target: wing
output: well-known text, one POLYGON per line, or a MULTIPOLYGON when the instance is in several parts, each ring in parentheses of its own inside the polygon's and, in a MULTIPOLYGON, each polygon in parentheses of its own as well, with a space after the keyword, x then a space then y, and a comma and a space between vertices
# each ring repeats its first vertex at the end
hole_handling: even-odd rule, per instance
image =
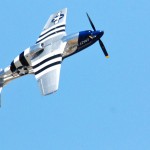
MULTIPOLYGON (((42 43, 49 39, 53 38, 55 34, 57 33, 59 35, 64 34, 66 25, 66 24, 67 8, 63 9, 56 13, 52 14, 49 18, 42 31, 37 41, 35 42, 38 43, 42 43)), ((51 39, 53 40, 55 39, 51 39)))
POLYGON ((62 58, 62 56, 66 43, 61 40, 63 36, 67 35, 66 34, 65 30, 66 24, 66 20, 67 10, 66 8, 64 9, 51 15, 48 20, 46 24, 43 29, 43 30, 36 43, 37 44, 42 44, 43 49, 39 54, 37 51, 37 55, 35 54, 36 58, 35 56, 31 61, 31 63, 35 77, 38 82, 43 95, 47 95, 52 93, 58 90, 60 73, 62 58))
POLYGON ((59 82, 60 73, 62 58, 62 54, 66 44, 61 41, 54 43, 55 47, 57 44, 58 48, 53 51, 50 51, 53 49, 53 45, 49 45, 45 47, 43 52, 37 57, 35 58, 31 61, 34 74, 35 74, 35 77, 38 82, 43 95, 47 95, 52 93, 58 90, 59 82))
POLYGON ((38 81, 39 84, 43 95, 47 95, 52 93, 56 91, 57 91, 59 83, 60 69, 60 65, 56 65, 54 70, 54 67, 53 70, 52 70, 48 73, 42 76, 38 81))

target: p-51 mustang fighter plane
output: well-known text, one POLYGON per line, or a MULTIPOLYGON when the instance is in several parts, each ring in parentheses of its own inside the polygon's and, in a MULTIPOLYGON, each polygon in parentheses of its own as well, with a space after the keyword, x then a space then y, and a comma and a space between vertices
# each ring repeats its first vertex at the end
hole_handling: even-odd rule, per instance
POLYGON ((77 53, 98 41, 106 57, 108 57, 108 54, 100 38, 103 36, 104 32, 102 31, 96 30, 96 29, 88 14, 87 15, 87 16, 92 27, 94 31, 88 30, 73 34, 67 36, 65 30, 66 26, 66 22, 67 8, 66 8, 56 13, 52 14, 48 20, 36 42, 36 44, 28 48, 15 58, 8 67, 3 70, 0 71, 0 92, 5 85, 12 80, 25 75, 30 74, 34 74, 36 79, 38 82, 43 95, 47 95, 52 93, 58 90, 60 71, 62 60, 76 53, 77 53))

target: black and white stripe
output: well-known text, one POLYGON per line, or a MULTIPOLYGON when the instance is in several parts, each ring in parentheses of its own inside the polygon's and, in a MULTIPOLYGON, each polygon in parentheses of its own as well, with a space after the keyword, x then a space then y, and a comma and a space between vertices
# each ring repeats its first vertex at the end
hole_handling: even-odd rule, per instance
POLYGON ((55 62, 50 64, 35 72, 35 75, 37 75, 41 73, 47 69, 49 69, 54 66, 61 64, 62 61, 57 61, 55 62))
POLYGON ((17 69, 18 68, 22 66, 25 67, 23 66, 27 67, 30 66, 30 61, 28 57, 29 53, 29 48, 27 49, 15 58, 11 63, 10 68, 11 72, 15 72, 17 69))
POLYGON ((32 68, 33 66, 33 70, 35 74, 36 79, 38 79, 43 75, 54 69, 58 67, 60 67, 61 61, 62 63, 62 54, 58 53, 59 54, 53 54, 53 55, 51 54, 47 55, 39 60, 38 59, 35 63, 34 61, 32 68))
POLYGON ((10 66, 10 68, 11 72, 15 72, 16 71, 16 67, 14 61, 13 61, 10 66))
POLYGON ((25 55, 25 52, 22 52, 19 56, 19 60, 23 67, 24 66, 29 66, 28 60, 27 62, 25 55))
POLYGON ((52 36, 58 33, 62 33, 66 31, 65 30, 66 25, 62 24, 64 25, 59 25, 53 26, 53 27, 48 29, 48 30, 42 32, 37 41, 36 44, 42 42, 43 42, 52 36))

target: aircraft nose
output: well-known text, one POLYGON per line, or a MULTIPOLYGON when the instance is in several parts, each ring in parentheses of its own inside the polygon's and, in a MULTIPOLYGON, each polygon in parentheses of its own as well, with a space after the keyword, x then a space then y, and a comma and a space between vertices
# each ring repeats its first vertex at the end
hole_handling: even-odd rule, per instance
POLYGON ((103 37, 104 31, 99 31, 99 35, 101 39, 102 35, 103 37))
POLYGON ((105 31, 95 31, 95 35, 100 38, 103 36, 104 32, 105 31))
POLYGON ((104 33, 104 31, 101 31, 102 36, 104 33))

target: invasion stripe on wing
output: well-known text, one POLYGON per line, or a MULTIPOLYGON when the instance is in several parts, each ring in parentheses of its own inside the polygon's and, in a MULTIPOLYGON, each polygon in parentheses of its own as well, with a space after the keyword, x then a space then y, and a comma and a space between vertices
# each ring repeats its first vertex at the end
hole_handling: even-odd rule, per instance
POLYGON ((65 26, 60 27, 62 26, 58 27, 60 28, 53 28, 52 31, 46 33, 39 37, 37 41, 41 40, 42 39, 48 35, 52 33, 56 32, 60 30, 65 30, 65 26))
POLYGON ((46 66, 47 66, 53 63, 60 61, 62 61, 62 57, 59 57, 48 61, 44 63, 38 67, 32 70, 35 72, 39 71, 40 70, 46 66))
POLYGON ((57 65, 61 64, 62 61, 58 61, 56 62, 55 62, 46 66, 38 71, 34 73, 36 74, 34 75, 37 75, 49 68, 50 68, 57 65))
POLYGON ((39 38, 40 38, 50 32, 56 29, 63 27, 65 27, 65 25, 59 25, 61 26, 57 26, 51 29, 50 29, 46 32, 40 35, 39 38))
POLYGON ((63 23, 60 24, 56 24, 48 28, 43 30, 40 35, 41 35, 52 29, 62 25, 67 25, 63 23))
POLYGON ((48 58, 58 54, 62 54, 62 52, 58 50, 56 51, 54 51, 49 53, 34 61, 32 61, 32 66, 34 66, 38 64, 44 60, 48 58))
POLYGON ((47 62, 53 59, 60 57, 62 57, 62 55, 61 54, 57 54, 57 55, 52 56, 44 60, 33 66, 33 70, 34 69, 47 62))
POLYGON ((64 32, 65 32, 65 29, 61 30, 59 30, 48 35, 40 40, 37 41, 36 44, 51 36, 57 33, 64 32))

